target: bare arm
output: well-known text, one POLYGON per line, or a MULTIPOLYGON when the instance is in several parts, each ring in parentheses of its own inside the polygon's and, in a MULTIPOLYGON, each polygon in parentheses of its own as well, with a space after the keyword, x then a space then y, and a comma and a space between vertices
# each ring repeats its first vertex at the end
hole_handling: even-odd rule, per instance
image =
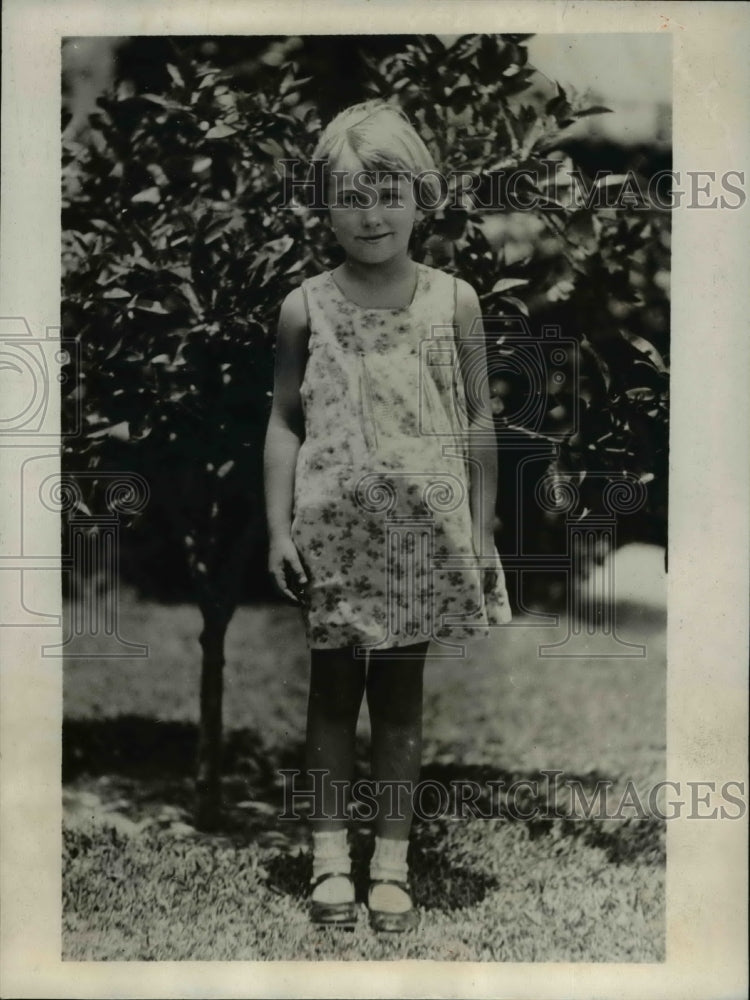
POLYGON ((302 291, 296 288, 285 299, 280 312, 276 345, 273 402, 266 435, 264 453, 264 482, 269 542, 269 570, 283 593, 296 602, 298 596, 292 591, 307 581, 291 537, 295 467, 300 446, 304 437, 304 419, 299 390, 304 374, 309 333, 302 291))
MULTIPOLYGON (((477 555, 488 556, 494 551, 494 528, 498 473, 497 466, 497 447, 492 416, 487 373, 487 359, 480 303, 475 290, 466 282, 458 280, 456 318, 459 336, 459 358, 464 380, 469 425, 470 501, 474 542, 477 555)), ((485 588, 494 587, 494 580, 485 573, 485 588)))

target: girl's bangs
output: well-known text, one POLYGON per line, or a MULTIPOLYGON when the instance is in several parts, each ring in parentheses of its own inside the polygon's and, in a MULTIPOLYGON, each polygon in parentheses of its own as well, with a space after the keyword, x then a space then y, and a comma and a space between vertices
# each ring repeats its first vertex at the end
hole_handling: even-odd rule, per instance
POLYGON ((378 174, 397 172, 410 174, 412 181, 416 172, 414 164, 398 154, 379 150, 360 151, 356 154, 361 160, 363 168, 367 173, 378 174))

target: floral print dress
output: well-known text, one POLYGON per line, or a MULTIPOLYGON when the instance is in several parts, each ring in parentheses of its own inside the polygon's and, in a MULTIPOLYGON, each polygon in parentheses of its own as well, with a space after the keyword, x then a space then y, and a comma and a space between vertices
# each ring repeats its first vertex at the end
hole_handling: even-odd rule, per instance
POLYGON ((429 639, 456 652, 456 642, 489 634, 490 627, 508 623, 511 616, 500 559, 495 549, 489 557, 498 574, 494 591, 482 595, 481 574, 474 552, 470 510, 464 384, 456 361, 455 316, 456 288, 454 277, 420 263, 412 302, 405 308, 360 307, 343 294, 330 271, 302 282, 309 325, 308 359, 300 392, 305 421, 305 437, 297 456, 291 534, 309 579, 300 602, 309 648, 409 646, 429 639))

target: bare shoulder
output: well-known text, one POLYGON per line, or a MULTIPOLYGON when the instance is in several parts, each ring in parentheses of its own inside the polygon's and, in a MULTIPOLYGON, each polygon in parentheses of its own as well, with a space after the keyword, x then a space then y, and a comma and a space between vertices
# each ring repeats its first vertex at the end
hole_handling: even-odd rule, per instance
POLYGON ((456 278, 456 291, 457 309, 462 310, 475 312, 479 310, 479 300, 477 292, 470 283, 460 278, 456 278))
POLYGON ((477 293, 473 286, 465 280, 456 278, 456 302, 455 319, 461 339, 468 337, 475 328, 481 313, 481 308, 477 293))
POLYGON ((281 305, 279 317, 279 327, 292 332, 296 331, 300 332, 307 327, 307 312, 302 288, 298 286, 289 292, 284 299, 281 305))
POLYGON ((309 329, 306 306, 302 289, 298 287, 289 292, 282 303, 279 314, 276 341, 276 356, 280 372, 295 371, 298 378, 306 363, 309 341, 309 329))
POLYGON ((309 337, 309 331, 307 309, 302 289, 298 287, 288 293, 281 305, 278 322, 277 339, 277 347, 282 350, 287 350, 298 353, 305 351, 309 337))

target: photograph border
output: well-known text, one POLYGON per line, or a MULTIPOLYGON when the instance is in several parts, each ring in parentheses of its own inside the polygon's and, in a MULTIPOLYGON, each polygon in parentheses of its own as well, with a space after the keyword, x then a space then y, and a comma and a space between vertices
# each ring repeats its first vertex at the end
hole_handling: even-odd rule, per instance
MULTIPOLYGON (((62 661, 41 657, 41 646, 61 642, 59 573, 53 568, 24 575, 24 604, 52 616, 56 624, 32 629, 5 627, 0 634, 2 767, 0 828, 2 909, 0 994, 17 997, 345 996, 536 997, 742 997, 747 989, 747 816, 738 821, 675 819, 667 824, 667 959, 659 964, 356 962, 61 962, 60 885, 62 661)), ((274 5, 251 1, 173 4, 7 0, 4 10, 0 318, 22 318, 33 338, 54 340, 60 327, 60 45, 70 35, 430 33, 514 32, 555 33, 670 32, 673 40, 674 170, 748 170, 750 87, 750 12, 745 4, 593 2, 572 4, 552 2, 344 2, 274 5)), ((747 332, 748 200, 735 210, 678 208, 672 214, 672 347, 669 528, 667 778, 677 781, 747 780, 748 492, 748 374, 750 358, 747 332)), ((37 437, 55 455, 59 438, 59 383, 50 379, 46 420, 37 437)), ((2 519, 11 540, 20 523, 18 483, 4 475, 2 519)), ((42 517, 36 551, 60 554, 60 539, 42 517)), ((27 446, 0 444, 0 458, 10 474, 27 446)), ((19 596, 0 590, 3 607, 19 596)))

